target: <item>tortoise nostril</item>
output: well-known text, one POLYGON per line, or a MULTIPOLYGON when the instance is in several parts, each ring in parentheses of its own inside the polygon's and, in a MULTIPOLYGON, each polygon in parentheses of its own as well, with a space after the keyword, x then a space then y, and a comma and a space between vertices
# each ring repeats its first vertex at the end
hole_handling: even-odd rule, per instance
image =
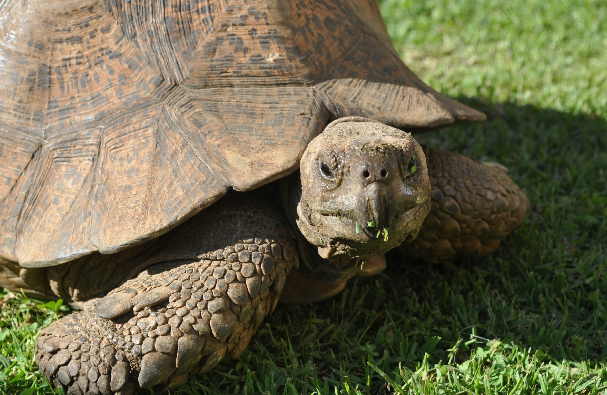
POLYGON ((370 175, 369 171, 368 170, 364 170, 362 174, 364 178, 368 178, 370 175))
POLYGON ((387 177, 387 171, 384 169, 382 169, 380 174, 382 174, 380 175, 384 178, 387 177))

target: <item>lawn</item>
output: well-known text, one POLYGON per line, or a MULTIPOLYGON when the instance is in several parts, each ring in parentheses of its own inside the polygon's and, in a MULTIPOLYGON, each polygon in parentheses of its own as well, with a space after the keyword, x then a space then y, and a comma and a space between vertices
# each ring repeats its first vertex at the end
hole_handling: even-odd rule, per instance
MULTIPOLYGON (((434 88, 488 114, 487 122, 433 131, 419 138, 432 147, 457 151, 482 160, 500 162, 509 168, 511 176, 527 194, 533 206, 525 222, 491 257, 430 266, 391 255, 389 268, 377 277, 350 281, 344 292, 329 300, 311 305, 282 306, 268 318, 239 362, 226 360, 210 373, 192 378, 176 394, 262 394, 440 394, 494 393, 505 394, 599 394, 607 391, 607 122, 607 4, 602 0, 429 0, 421 1, 383 0, 380 5, 395 46, 411 69, 434 88)), ((0 292, 0 394, 55 394, 33 364, 34 341, 40 329, 68 311, 66 307, 29 300, 23 296, 0 292)))

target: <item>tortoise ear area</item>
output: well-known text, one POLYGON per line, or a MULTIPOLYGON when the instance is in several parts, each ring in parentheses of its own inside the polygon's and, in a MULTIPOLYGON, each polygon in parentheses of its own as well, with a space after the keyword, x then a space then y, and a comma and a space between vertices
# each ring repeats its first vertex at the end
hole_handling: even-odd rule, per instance
POLYGON ((423 175, 427 168, 426 160, 423 148, 417 142, 411 148, 411 150, 398 150, 401 178, 407 185, 415 182, 423 175))

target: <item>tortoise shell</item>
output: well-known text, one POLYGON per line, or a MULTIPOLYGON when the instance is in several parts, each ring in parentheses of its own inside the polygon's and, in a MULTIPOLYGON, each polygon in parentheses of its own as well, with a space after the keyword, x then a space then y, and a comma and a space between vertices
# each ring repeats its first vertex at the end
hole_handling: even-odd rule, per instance
POLYGON ((374 0, 192 0, 188 1, 100 0, 8 0, 0 2, 0 257, 29 268, 56 265, 96 251, 106 254, 116 252, 164 233, 219 199, 229 190, 248 191, 298 170, 301 155, 311 139, 321 132, 331 118, 360 115, 401 128, 435 126, 459 120, 483 120, 483 115, 432 90, 417 78, 401 61, 391 44, 374 0))

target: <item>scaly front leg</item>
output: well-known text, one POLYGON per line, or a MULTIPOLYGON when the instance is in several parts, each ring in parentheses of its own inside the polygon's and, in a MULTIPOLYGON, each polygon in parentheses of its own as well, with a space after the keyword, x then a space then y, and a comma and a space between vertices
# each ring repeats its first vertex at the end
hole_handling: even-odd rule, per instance
POLYGON ((111 292, 90 310, 71 314, 45 329, 38 340, 36 360, 41 370, 54 385, 63 387, 70 394, 94 393, 109 394, 132 394, 137 387, 166 390, 176 388, 191 374, 208 371, 227 354, 235 358, 243 351, 263 320, 275 307, 290 269, 298 262, 292 234, 278 212, 248 195, 228 197, 180 227, 169 245, 154 258, 160 261, 111 292))
POLYGON ((400 250, 413 257, 430 262, 441 262, 469 256, 481 256, 494 252, 502 241, 521 223, 529 206, 529 202, 526 196, 521 190, 507 175, 507 169, 497 163, 483 163, 456 153, 429 149, 425 149, 429 178, 430 176, 432 206, 431 211, 426 218, 416 239, 401 244, 400 250))

